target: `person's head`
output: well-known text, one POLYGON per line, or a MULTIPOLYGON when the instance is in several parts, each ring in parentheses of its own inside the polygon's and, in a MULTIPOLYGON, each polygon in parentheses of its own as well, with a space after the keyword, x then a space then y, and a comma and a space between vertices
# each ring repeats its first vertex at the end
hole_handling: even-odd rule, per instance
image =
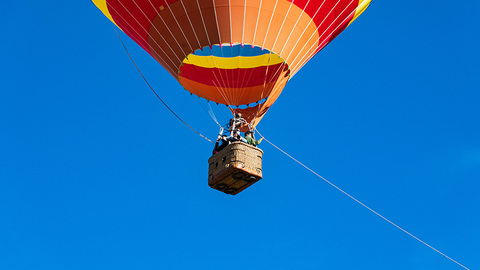
POLYGON ((242 118, 242 114, 240 113, 236 113, 235 116, 235 118, 242 118))
POLYGON ((245 131, 245 137, 250 136, 251 137, 253 133, 251 131, 247 131, 246 133, 245 131))

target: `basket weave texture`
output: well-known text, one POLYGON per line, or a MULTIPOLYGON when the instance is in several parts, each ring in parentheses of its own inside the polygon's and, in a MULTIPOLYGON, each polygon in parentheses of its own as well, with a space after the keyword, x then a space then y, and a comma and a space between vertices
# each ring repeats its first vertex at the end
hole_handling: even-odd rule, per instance
POLYGON ((209 186, 225 193, 234 195, 237 194, 262 178, 262 161, 263 151, 256 147, 240 142, 233 142, 222 150, 209 158, 209 169, 208 180, 209 186))

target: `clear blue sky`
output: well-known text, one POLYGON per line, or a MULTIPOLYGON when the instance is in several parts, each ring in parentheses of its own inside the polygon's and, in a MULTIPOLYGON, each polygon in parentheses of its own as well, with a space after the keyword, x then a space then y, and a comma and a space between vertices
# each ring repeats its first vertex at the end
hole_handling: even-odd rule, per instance
MULTIPOLYGON (((264 151, 264 179, 237 196, 229 196, 211 189, 207 185, 207 160, 213 146, 185 127, 166 110, 146 86, 126 55, 110 23, 90 1, 4 1, 0 6, 1 43, 0 92, 0 269, 10 270, 43 269, 53 270, 118 269, 279 269, 455 270, 461 268, 379 218, 298 165, 264 141, 261 146, 264 151)), ((402 227, 471 269, 480 269, 480 127, 479 38, 478 1, 467 0, 458 2, 444 1, 377 1, 353 24, 294 77, 258 127, 268 139, 340 187, 402 227)), ((205 135, 214 138, 218 129, 200 105, 159 65, 127 38, 123 36, 130 50, 151 83, 170 106, 188 122, 205 135)))

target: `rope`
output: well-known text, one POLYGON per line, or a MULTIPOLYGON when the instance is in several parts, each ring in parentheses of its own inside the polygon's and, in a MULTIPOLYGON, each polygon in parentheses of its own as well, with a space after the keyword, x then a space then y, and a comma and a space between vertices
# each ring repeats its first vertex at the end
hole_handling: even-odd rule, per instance
POLYGON ((471 270, 450 257, 423 241, 414 235, 388 219, 374 210, 363 203, 337 186, 308 167, 284 151, 265 138, 257 129, 258 134, 263 137, 264 140, 270 144, 275 148, 296 162, 303 167, 311 172, 318 177, 345 195, 373 213, 395 227, 413 238, 431 249, 453 262, 465 269, 471 270))
MULTIPOLYGON (((175 66, 175 63, 162 48, 151 35, 140 23, 132 13, 121 3, 120 3, 124 9, 135 21, 142 29, 147 34, 150 39, 152 39, 168 60, 175 66)), ((153 52, 157 57, 156 60, 160 59, 159 61, 164 67, 169 69, 174 77, 177 77, 177 72, 172 69, 170 65, 164 63, 162 56, 161 57, 155 49, 153 52)), ((159 16, 167 30, 172 36, 177 44, 179 49, 183 51, 182 47, 179 42, 175 37, 170 28, 163 19, 162 16, 159 16)), ((154 24, 153 27, 168 47, 174 54, 179 62, 181 62, 174 50, 164 38, 154 24)), ((230 104, 228 97, 226 97, 224 92, 221 87, 215 84, 219 92, 224 98, 230 104)), ((210 110, 204 108, 219 126, 218 121, 215 121, 215 116, 212 117, 213 111, 209 104, 210 110)), ((136 7, 141 11, 146 20, 148 19, 146 14, 142 8, 135 2, 136 7)), ((119 15, 124 22, 130 27, 133 28, 131 24, 119 15)), ((108 3, 107 4, 114 12, 118 13, 113 6, 108 3)), ((148 0, 153 9, 156 9, 154 5, 148 0)), ((133 29, 138 36, 140 34, 134 29, 133 29)), ((188 14, 184 7, 184 10, 188 18, 188 14)), ((221 84, 219 80, 215 77, 218 83, 221 84)), ((207 32, 206 27, 205 29, 205 34, 207 32)), ((138 39, 134 41, 138 43, 138 39)), ((143 40, 145 43, 146 41, 144 38, 143 40)), ((200 6, 199 8, 200 12, 201 12, 200 6)), ((193 32, 193 26, 191 25, 193 32)), ((198 41, 196 33, 195 35, 198 41)), ((203 16, 201 13, 202 17, 203 22, 203 16)), ((197 5, 199 1, 197 0, 197 5)), ((159 15, 158 10, 157 13, 159 15)), ((128 30, 126 33, 128 34, 128 30)), ((207 34, 207 38, 209 39, 207 34)), ((181 25, 178 26, 181 27, 181 25)))
MULTIPOLYGON (((407 231, 401 227, 380 214, 357 199, 343 190, 332 183, 314 171, 296 159, 278 147, 264 137, 265 142, 266 141, 278 150, 296 162, 303 167, 308 170, 321 179, 339 191, 367 209, 384 220, 413 238, 431 249, 453 262, 465 269, 470 270, 470 269, 461 264, 433 247, 412 234, 407 231)), ((124 49, 137 70, 154 94, 171 113, 184 124, 193 131, 206 140, 212 143, 212 141, 200 133, 188 124, 182 119, 167 105, 150 84, 138 67, 125 45, 121 37, 118 32, 114 26, 114 29, 124 49)), ((312 58, 310 57, 316 53, 315 51, 306 58, 304 56, 300 59, 301 63, 300 65, 297 64, 292 70, 297 68, 297 66, 303 66, 306 61, 303 59, 307 59, 312 58)), ((257 29, 260 11, 257 18, 256 27, 257 29)), ((181 27, 179 26, 183 36, 186 37, 181 27)), ((321 5, 313 17, 315 17, 318 12, 322 6, 321 5)), ((215 8, 215 14, 216 20, 218 25, 218 20, 215 8)), ((190 21, 190 17, 188 19, 193 30, 193 26, 190 21)), ((273 46, 274 47, 277 41, 278 35, 273 46)), ((220 40, 220 32, 218 30, 219 40, 220 40)), ((257 130, 258 134, 263 137, 259 131, 257 130)), ((243 37, 244 33, 242 33, 242 44, 243 42, 243 37)), ((295 62, 298 56, 297 57, 291 62, 295 62)), ((176 24, 179 24, 175 17, 176 24)), ((167 25, 167 30, 170 31, 169 27, 167 25)), ((172 63, 173 61, 169 57, 168 58, 172 63)), ((254 41, 255 39, 256 31, 254 34, 254 41)), ((175 38, 175 40, 179 46, 178 41, 175 38)), ((170 32, 174 38, 176 37, 170 32)), ((173 52, 173 50, 169 45, 169 47, 173 52)), ((214 5, 216 0, 213 0, 214 5)), ((170 11, 173 16, 173 13, 170 9, 170 11)), ((197 37, 196 35, 197 42, 199 42, 197 37)), ((281 27, 283 27, 284 20, 281 27)), ((284 48, 282 46, 282 53, 284 48)), ((188 44, 190 47, 191 48, 191 44, 188 44)), ((293 73, 295 74, 298 69, 293 73)), ((219 83, 221 82, 216 78, 219 83)), ((216 86, 220 89, 221 87, 216 86)), ((262 0, 260 4, 261 7, 262 0)), ((288 12, 291 10, 289 8, 288 12)), ((339 18, 337 17, 335 21, 339 18)), ((304 47, 307 45, 305 43, 304 47)), ((291 55, 289 54, 287 58, 291 55)), ((310 37, 309 41, 312 38, 310 37)), ((330 15, 330 13, 326 16, 330 15)), ((203 21, 203 15, 202 18, 203 21)), ((182 4, 183 6, 183 1, 182 4)), ((229 7, 230 9, 230 4, 229 7)), ((231 24, 231 19, 230 22, 231 24)), ((323 20, 322 23, 323 25, 323 20)), ((330 28, 331 24, 329 27, 330 28)), ((303 46, 302 49, 303 51, 303 46)), ((185 11, 185 7, 184 8, 185 11)))
POLYGON ((192 127, 189 125, 172 110, 157 93, 145 77, 135 62, 125 45, 115 26, 114 27, 115 32, 121 43, 124 49, 132 62, 136 69, 139 73, 148 86, 152 91, 155 95, 170 112, 178 119, 189 128, 203 138, 211 143, 213 143, 213 141, 212 141, 200 133, 192 127))
POLYGON ((203 100, 199 97, 195 96, 191 96, 199 105, 212 119, 217 125, 217 126, 221 127, 221 124, 219 123, 217 118, 212 108, 208 102, 203 100))
MULTIPOLYGON (((136 31, 129 22, 121 16, 117 10, 108 2, 107 3, 108 8, 117 13, 121 20, 132 29, 135 33, 141 37, 137 30, 136 31)), ((163 63, 159 63, 163 66, 169 70, 172 76, 176 76, 177 72, 172 67, 166 63, 156 50, 152 51, 157 55, 158 59, 162 59, 163 63)), ((134 36, 131 32, 126 29, 125 28, 124 32, 129 36, 137 43, 138 43, 138 38, 134 38, 134 36)), ((155 43, 165 55, 167 55, 166 54, 157 42, 154 40, 155 43)), ((120 3, 125 10, 129 13, 129 15, 133 17, 130 12, 126 9, 124 5, 120 2, 120 3)), ((171 63, 175 67, 175 63, 171 58, 167 57, 168 61, 169 59, 171 63)), ((145 43, 148 43, 146 39, 142 38, 145 43)), ((142 27, 143 30, 147 33, 148 33, 148 31, 142 27)), ((140 23, 134 18, 136 22, 140 25, 140 23)), ((178 57, 177 55, 178 62, 179 61, 181 61, 178 57)), ((174 52, 172 48, 168 47, 173 51, 171 52, 174 52)), ((150 34, 148 34, 150 38, 151 38, 150 34)))

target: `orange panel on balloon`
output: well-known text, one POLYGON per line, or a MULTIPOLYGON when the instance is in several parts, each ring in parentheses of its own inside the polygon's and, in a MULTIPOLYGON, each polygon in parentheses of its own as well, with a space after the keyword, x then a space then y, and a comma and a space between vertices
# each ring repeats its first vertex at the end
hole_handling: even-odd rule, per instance
POLYGON ((238 45, 226 45, 222 46, 216 45, 198 50, 186 57, 179 71, 179 82, 183 85, 185 89, 196 95, 215 102, 230 105, 245 105, 258 102, 268 97, 276 84, 288 74, 288 69, 286 64, 282 58, 266 49, 254 46, 236 44, 238 45))
POLYGON ((259 102, 258 110, 249 110, 248 114, 255 112, 256 123, 272 105, 280 94, 291 75, 299 71, 311 58, 328 44, 365 10, 372 0, 183 0, 91 0, 102 12, 155 59, 191 93, 215 102, 230 105, 246 105, 255 106, 259 102))

